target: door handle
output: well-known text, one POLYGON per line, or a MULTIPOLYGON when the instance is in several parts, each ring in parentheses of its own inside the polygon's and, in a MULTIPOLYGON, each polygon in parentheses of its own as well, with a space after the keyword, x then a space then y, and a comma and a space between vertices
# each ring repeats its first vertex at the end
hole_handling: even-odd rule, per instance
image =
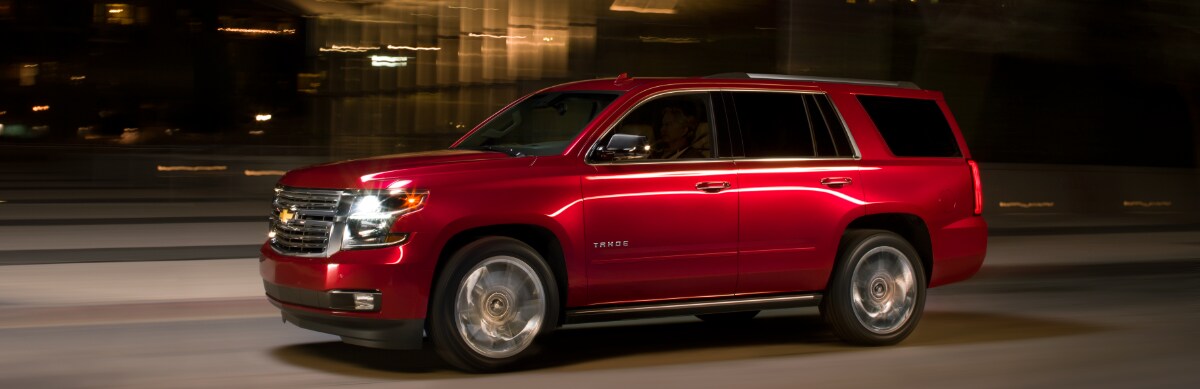
POLYGON ((823 185, 833 188, 839 188, 843 186, 852 184, 852 179, 848 177, 827 177, 821 179, 820 182, 823 185))
POLYGON ((700 182, 695 185, 696 189, 708 193, 716 193, 722 191, 731 187, 731 184, 729 182, 719 181, 708 181, 706 182, 700 182))

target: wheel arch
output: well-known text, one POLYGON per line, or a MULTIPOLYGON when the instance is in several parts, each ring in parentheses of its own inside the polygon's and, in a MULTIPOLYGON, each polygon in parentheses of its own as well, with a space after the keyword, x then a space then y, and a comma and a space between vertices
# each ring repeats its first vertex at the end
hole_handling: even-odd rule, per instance
MULTIPOLYGON (((563 322, 568 293, 568 277, 566 253, 563 247, 563 240, 552 230, 544 226, 526 223, 516 223, 512 224, 501 224, 481 225, 463 229, 446 238, 440 248, 436 267, 432 278, 435 284, 445 269, 447 263, 452 255, 464 246, 481 238, 491 236, 508 237, 522 242, 530 246, 544 258, 553 273, 555 284, 559 294, 559 314, 554 324, 557 328, 563 322)), ((429 304, 434 303, 431 297, 429 304)))
MULTIPOLYGON (((850 222, 847 226, 845 231, 861 229, 873 229, 889 231, 899 235, 911 244, 920 257, 927 286, 932 278, 934 262, 932 241, 926 222, 917 215, 905 213, 876 213, 862 216, 850 222)), ((846 247, 840 247, 847 242, 839 242, 838 254, 846 247)))

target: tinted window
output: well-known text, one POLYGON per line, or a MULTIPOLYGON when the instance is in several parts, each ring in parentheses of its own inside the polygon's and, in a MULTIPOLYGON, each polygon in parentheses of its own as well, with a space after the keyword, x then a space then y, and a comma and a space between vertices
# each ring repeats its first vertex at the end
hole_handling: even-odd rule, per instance
MULTIPOLYGON (((810 117, 814 117, 814 122, 820 120, 815 117, 818 117, 824 120, 825 128, 828 132, 828 138, 832 145, 834 154, 822 152, 818 155, 827 156, 853 157, 853 151, 847 133, 839 116, 834 109, 827 96, 823 95, 812 95, 811 101, 816 103, 816 110, 808 109, 810 117)), ((814 134, 818 132, 814 126, 814 134)))
POLYGON ((517 155, 553 155, 560 154, 568 144, 573 139, 606 107, 620 95, 616 93, 602 92, 551 92, 532 96, 497 116, 460 143, 456 148, 502 151, 517 155))
POLYGON ((778 93, 760 92, 732 92, 738 122, 741 127, 746 157, 853 157, 853 151, 844 127, 826 95, 819 94, 778 93))
POLYGON ((714 157, 713 126, 711 124, 709 93, 673 94, 651 100, 639 106, 624 117, 621 121, 599 144, 606 145, 617 134, 631 135, 645 138, 643 143, 649 147, 649 153, 634 159, 653 160, 701 159, 714 157))
POLYGON ((956 139, 942 111, 935 101, 915 99, 860 95, 858 98, 894 155, 912 157, 952 157, 961 156, 956 139))
POLYGON ((807 112, 813 139, 816 150, 818 156, 838 156, 832 138, 832 133, 828 124, 821 113, 822 110, 816 102, 816 96, 809 95, 805 97, 805 111, 807 112))
POLYGON ((810 122, 805 112, 804 94, 794 93, 736 92, 731 94, 737 121, 740 127, 745 157, 751 158, 772 157, 811 157, 815 156, 814 141, 810 128, 810 122))

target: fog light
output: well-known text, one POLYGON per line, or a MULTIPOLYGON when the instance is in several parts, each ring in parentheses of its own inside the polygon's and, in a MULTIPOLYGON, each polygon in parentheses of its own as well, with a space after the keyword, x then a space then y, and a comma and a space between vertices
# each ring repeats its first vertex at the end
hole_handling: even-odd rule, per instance
POLYGON ((374 291, 330 291, 328 297, 328 305, 326 305, 329 309, 347 311, 379 311, 381 304, 381 293, 374 291))
POLYGON ((354 298, 355 310, 375 310, 376 305, 376 301, 374 293, 353 293, 354 298))

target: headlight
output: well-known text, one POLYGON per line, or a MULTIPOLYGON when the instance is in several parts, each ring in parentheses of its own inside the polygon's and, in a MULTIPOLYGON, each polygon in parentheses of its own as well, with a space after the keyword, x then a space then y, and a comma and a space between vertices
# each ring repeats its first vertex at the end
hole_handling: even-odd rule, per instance
POLYGON ((360 195, 356 198, 352 206, 348 217, 343 240, 343 248, 379 247, 399 243, 407 239, 408 235, 404 233, 390 233, 393 223, 402 215, 416 211, 422 208, 428 196, 427 191, 407 190, 395 190, 381 193, 368 193, 360 195))

